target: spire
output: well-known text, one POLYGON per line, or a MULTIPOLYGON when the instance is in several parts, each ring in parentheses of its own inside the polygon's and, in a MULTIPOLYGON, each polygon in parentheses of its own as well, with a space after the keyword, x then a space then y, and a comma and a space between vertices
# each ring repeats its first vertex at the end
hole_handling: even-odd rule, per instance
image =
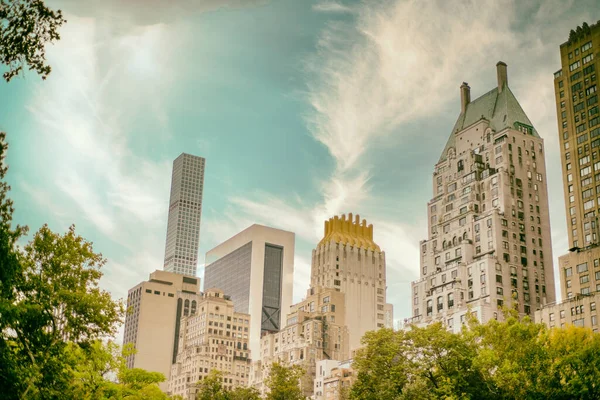
POLYGON ((465 113, 467 106, 470 102, 470 88, 468 84, 469 83, 463 82, 461 86, 460 85, 461 101, 461 113, 465 113))
POLYGON ((502 92, 504 87, 508 86, 507 69, 507 64, 502 61, 500 61, 496 64, 497 70, 498 92, 500 93, 502 92))

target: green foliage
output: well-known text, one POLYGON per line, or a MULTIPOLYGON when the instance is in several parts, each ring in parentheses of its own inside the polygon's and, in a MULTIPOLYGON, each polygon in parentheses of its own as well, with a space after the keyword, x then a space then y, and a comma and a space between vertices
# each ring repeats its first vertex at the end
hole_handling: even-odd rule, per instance
POLYGON ((424 328, 413 327, 406 331, 381 330, 368 333, 363 339, 364 348, 360 350, 355 358, 353 366, 357 373, 357 379, 351 390, 350 397, 354 399, 532 399, 585 399, 600 398, 600 336, 585 328, 570 327, 565 329, 556 328, 549 330, 542 324, 535 324, 527 318, 519 321, 514 312, 506 311, 505 322, 491 321, 486 324, 480 324, 474 320, 470 321, 469 327, 458 334, 449 333, 441 324, 434 324, 424 328))
POLYGON ((198 389, 196 398, 199 400, 209 400, 213 399, 218 400, 227 400, 226 390, 223 386, 223 375, 221 371, 213 369, 204 379, 198 382, 198 389))
POLYGON ((297 365, 287 367, 279 363, 275 363, 271 366, 269 375, 266 381, 266 386, 268 387, 269 391, 266 398, 268 400, 300 400, 305 398, 300 387, 300 380, 303 376, 305 372, 304 369, 297 365))
POLYGON ((51 67, 46 64, 45 51, 45 44, 61 39, 58 30, 65 21, 60 10, 54 11, 45 6, 43 0, 0 0, 0 62, 8 66, 8 71, 3 74, 3 78, 8 82, 26 67, 40 74, 45 80, 51 71, 51 67))
POLYGON ((35 235, 23 251, 17 254, 20 264, 19 274, 15 278, 14 297, 3 299, 2 315, 8 329, 2 332, 3 346, 11 360, 13 382, 2 382, 22 397, 29 396, 45 397, 54 393, 63 393, 69 385, 70 379, 62 355, 68 342, 84 344, 107 335, 114 335, 123 312, 123 305, 112 300, 109 293, 99 289, 100 269, 105 261, 100 254, 94 253, 92 245, 76 234, 73 226, 64 236, 54 233, 45 225, 35 235))
POLYGON ((196 399, 201 400, 259 400, 260 398, 259 392, 254 388, 250 388, 238 387, 232 390, 227 390, 223 385, 223 372, 214 369, 202 380, 197 383, 198 390, 196 399))
POLYGON ((233 390, 229 392, 228 397, 229 395, 229 400, 260 400, 260 394, 258 390, 252 387, 238 387, 233 390))
MULTIPOLYGON (((11 228, 13 205, 8 196, 9 187, 4 180, 7 169, 4 163, 7 147, 4 133, 0 133, 0 380, 0 391, 5 399, 85 398, 77 394, 97 386, 97 382, 89 376, 90 364, 78 365, 78 361, 96 358, 89 354, 99 354, 99 350, 94 343, 97 339, 114 334, 123 312, 122 303, 113 301, 108 293, 99 289, 100 269, 105 262, 101 255, 94 252, 91 244, 76 234, 73 226, 65 235, 54 234, 47 226, 43 226, 24 249, 17 248, 17 240, 26 232, 22 227, 11 228)), ((93 362, 108 363, 108 358, 99 358, 93 362)))
POLYGON ((74 398, 82 399, 93 399, 102 398, 112 392, 114 392, 114 385, 106 379, 108 374, 116 372, 123 366, 120 348, 112 342, 104 344, 100 341, 94 341, 94 342, 78 345, 74 343, 68 343, 65 349, 65 354, 71 378, 71 384, 70 391, 74 398))

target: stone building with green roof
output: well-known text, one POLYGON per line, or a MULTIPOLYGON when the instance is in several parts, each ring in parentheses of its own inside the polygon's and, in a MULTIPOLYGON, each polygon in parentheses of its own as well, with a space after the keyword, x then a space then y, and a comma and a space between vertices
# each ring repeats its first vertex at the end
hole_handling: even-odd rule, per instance
POLYGON ((546 303, 555 302, 555 297, 544 143, 508 85, 507 66, 504 62, 497 62, 497 87, 471 102, 469 84, 463 83, 460 88, 461 104, 460 113, 434 170, 432 182, 433 195, 428 204, 428 238, 421 242, 420 279, 412 283, 413 317, 407 321, 422 325, 440 321, 451 330, 459 331, 469 312, 474 313, 482 322, 502 317, 501 307, 506 306, 514 308, 522 315, 531 316, 546 303))

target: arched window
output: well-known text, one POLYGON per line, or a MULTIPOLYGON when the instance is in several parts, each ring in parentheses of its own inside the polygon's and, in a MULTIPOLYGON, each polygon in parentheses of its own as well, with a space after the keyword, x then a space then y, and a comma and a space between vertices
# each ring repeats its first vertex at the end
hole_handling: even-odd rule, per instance
POLYGON ((193 300, 191 304, 191 313, 193 316, 196 312, 197 304, 196 300, 193 300))
POLYGON ((184 316, 188 316, 189 315, 189 311, 190 303, 189 299, 186 299, 184 303, 184 316))
POLYGON ((467 232, 464 232, 463 235, 462 239, 465 240, 467 240, 467 232))
POLYGON ((453 245, 457 245, 458 241, 457 242, 457 238, 455 235, 452 240, 453 245))

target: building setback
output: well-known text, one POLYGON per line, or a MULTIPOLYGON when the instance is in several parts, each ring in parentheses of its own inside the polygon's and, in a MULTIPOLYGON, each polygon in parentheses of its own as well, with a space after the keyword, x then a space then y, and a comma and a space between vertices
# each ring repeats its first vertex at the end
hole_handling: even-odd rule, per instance
POLYGON ((440 321, 455 332, 459 330, 467 312, 475 313, 481 322, 501 317, 500 307, 505 305, 517 309, 520 314, 531 316, 544 305, 555 301, 555 297, 545 161, 543 141, 513 94, 508 84, 506 63, 497 62, 497 87, 471 102, 470 87, 464 82, 460 88, 461 112, 433 172, 433 197, 428 204, 428 239, 421 242, 420 279, 412 283, 413 317, 407 321, 422 325, 440 321))
POLYGON ((600 67, 600 22, 590 27, 585 24, 571 34, 568 41, 560 45, 560 52, 562 68, 554 74, 555 95, 564 189, 569 247, 569 252, 559 258, 559 273, 562 299, 567 300, 562 304, 550 304, 536 315, 536 319, 551 326, 562 326, 569 323, 580 326, 591 327, 594 331, 598 330, 596 303, 600 301, 600 236, 598 220, 600 213, 600 108, 598 100, 598 90, 597 72, 600 67))
POLYGON ((178 351, 175 361, 172 366, 168 386, 169 395, 178 395, 187 400, 195 400, 197 389, 196 383, 207 377, 211 370, 215 369, 223 372, 223 386, 230 390, 238 386, 247 387, 250 368, 250 353, 248 345, 249 337, 250 315, 235 312, 233 302, 220 289, 209 289, 202 294, 197 295, 196 312, 182 317, 180 326, 178 351))
POLYGON ((236 312, 251 314, 250 341, 250 348, 253 354, 260 355, 260 338, 263 333, 276 332, 280 330, 284 321, 285 314, 292 302, 295 238, 294 233, 255 224, 206 253, 205 287, 219 288, 232 299, 236 312))
POLYGON ((199 242, 205 162, 204 158, 184 153, 174 160, 171 185, 164 263, 164 270, 170 272, 192 276, 196 276, 199 242))
POLYGON ((266 394, 265 380, 268 376, 270 367, 274 362, 280 362, 286 365, 299 365, 306 371, 301 383, 301 387, 305 396, 309 397, 313 396, 317 362, 324 359, 343 360, 348 358, 349 352, 349 333, 345 321, 345 298, 344 294, 332 288, 314 287, 308 290, 307 298, 289 308, 290 312, 287 316, 286 324, 281 331, 264 335, 261 339, 260 353, 256 356, 252 366, 250 384, 260 391, 262 395, 266 394))
MULTIPOLYGON (((179 323, 181 317, 195 314, 197 307, 197 296, 199 292, 200 279, 158 270, 150 274, 150 279, 139 284, 129 290, 127 300, 127 312, 125 322, 123 344, 132 343, 137 353, 128 356, 126 361, 128 368, 140 368, 150 371, 163 373, 167 380, 178 349, 179 323)), ((161 389, 166 390, 166 382, 161 384, 161 389)))
POLYGON ((345 294, 345 321, 349 331, 349 347, 350 351, 360 347, 360 341, 366 332, 385 327, 393 320, 393 306, 386 303, 386 265, 385 254, 373 240, 373 225, 367 225, 366 219, 361 222, 359 215, 354 218, 351 213, 340 217, 336 216, 325 222, 324 236, 312 253, 311 274, 311 288, 320 287, 333 288, 345 294))

